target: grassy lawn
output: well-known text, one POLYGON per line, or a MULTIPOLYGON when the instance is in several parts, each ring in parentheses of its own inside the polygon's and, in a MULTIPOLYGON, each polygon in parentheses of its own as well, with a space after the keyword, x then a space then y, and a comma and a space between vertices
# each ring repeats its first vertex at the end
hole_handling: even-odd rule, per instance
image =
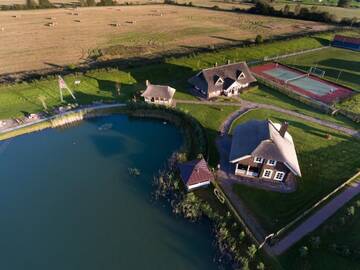
POLYGON ((355 250, 359 251, 360 239, 360 234, 355 232, 360 232, 360 208, 357 203, 360 202, 360 196, 357 196, 350 202, 320 227, 295 245, 279 258, 281 263, 285 269, 337 269, 359 269, 360 261, 360 256, 352 254, 343 256, 339 251, 335 251, 331 246, 335 244, 339 247, 348 248, 352 252, 355 250), (306 245, 310 250, 309 255, 305 258, 301 258, 299 255, 299 248, 306 245), (312 237, 320 237, 320 247, 314 247, 311 243, 312 237), (348 216, 347 209, 352 206, 355 208, 355 216, 348 216), (321 258, 326 258, 326 260, 319 259, 321 258))
POLYGON ((315 66, 321 70, 325 71, 325 78, 332 81, 337 82, 341 84, 349 87, 355 90, 360 91, 360 52, 337 48, 330 48, 319 51, 305 54, 300 56, 288 58, 283 61, 284 63, 297 68, 301 69, 308 72, 310 68, 315 66), (339 81, 337 79, 340 73, 339 81))
POLYGON ((265 86, 261 85, 252 89, 241 94, 242 99, 254 102, 274 105, 286 109, 298 112, 313 117, 331 122, 351 128, 360 129, 360 125, 343 116, 335 116, 328 115, 309 106, 305 104, 291 98, 277 91, 265 86))
POLYGON ((211 166, 216 167, 218 163, 219 159, 218 153, 216 148, 215 141, 220 126, 227 117, 233 112, 241 108, 238 106, 216 106, 202 105, 182 104, 178 104, 177 107, 186 112, 187 112, 197 119, 205 129, 207 134, 208 139, 209 151, 209 162, 211 166))
MULTIPOLYGON (((175 58, 170 58, 161 64, 156 64, 146 65, 139 67, 120 70, 95 70, 83 75, 76 76, 74 75, 65 76, 65 80, 68 84, 74 90, 77 97, 77 102, 81 104, 89 103, 96 100, 113 101, 125 101, 129 99, 135 91, 144 89, 145 85, 145 80, 149 79, 153 84, 167 84, 177 88, 175 98, 180 99, 194 99, 194 97, 187 92, 188 85, 187 80, 200 69, 212 66, 216 63, 220 64, 225 63, 228 59, 234 61, 244 60, 249 61, 269 56, 318 47, 328 43, 334 34, 319 34, 312 37, 306 37, 249 47, 241 47, 232 49, 228 49, 210 53, 192 54, 187 57, 175 58), (115 89, 115 82, 121 83, 121 95, 117 96, 115 89), (73 83, 75 79, 81 80, 80 86, 75 87, 73 83)), ((60 105, 60 101, 56 78, 28 83, 20 83, 12 85, 4 85, 0 86, 0 119, 23 116, 23 112, 40 112, 42 108, 39 96, 45 96, 47 105, 50 108, 60 105)), ((72 101, 67 94, 67 101, 72 101)))
POLYGON ((289 121, 289 131, 293 137, 295 143, 299 161, 303 176, 298 182, 298 190, 290 194, 284 194, 260 190, 240 185, 234 187, 236 191, 258 218, 261 223, 268 232, 273 232, 280 228, 299 215, 299 214, 354 174, 359 167, 360 161, 360 141, 318 125, 279 113, 266 110, 256 110, 248 113, 242 117, 236 120, 235 125, 253 119, 270 119, 276 122, 289 121), (326 139, 327 134, 331 135, 331 139, 326 139))

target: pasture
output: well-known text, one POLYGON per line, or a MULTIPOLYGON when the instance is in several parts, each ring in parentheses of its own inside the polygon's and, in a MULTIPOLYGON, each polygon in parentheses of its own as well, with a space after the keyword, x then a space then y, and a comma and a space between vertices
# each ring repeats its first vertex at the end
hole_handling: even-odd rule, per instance
MULTIPOLYGON (((302 7, 305 7, 310 9, 315 7, 317 11, 325 12, 329 12, 331 14, 335 15, 337 20, 341 20, 343 18, 353 18, 355 17, 359 19, 360 17, 360 8, 343 8, 335 6, 318 5, 314 4, 315 5, 307 4, 301 4, 302 7)), ((274 8, 278 10, 283 9, 286 4, 290 6, 290 11, 294 11, 295 8, 297 4, 292 2, 287 2, 289 3, 277 3, 273 4, 274 8)))
POLYGON ((276 122, 289 121, 289 132, 292 136, 294 141, 303 177, 298 180, 298 187, 295 192, 286 194, 266 191, 241 185, 235 185, 235 190, 246 204, 254 213, 266 230, 270 233, 278 230, 350 177, 355 174, 360 163, 360 158, 358 154, 360 150, 360 141, 352 138, 319 125, 280 113, 262 109, 253 111, 237 119, 233 126, 251 119, 270 119, 276 122), (271 205, 271 207, 263 207, 267 205, 271 205))
POLYGON ((100 60, 104 60, 118 58, 122 59, 134 57, 156 55, 166 52, 186 52, 198 47, 206 47, 218 44, 228 44, 254 38, 258 33, 265 37, 311 31, 324 30, 332 27, 325 24, 313 22, 245 14, 185 7, 162 5, 148 5, 142 6, 104 7, 82 8, 77 10, 59 9, 0 12, 0 24, 4 29, 0 34, 1 41, 0 46, 0 74, 38 69, 82 63, 92 56, 100 56, 100 60))

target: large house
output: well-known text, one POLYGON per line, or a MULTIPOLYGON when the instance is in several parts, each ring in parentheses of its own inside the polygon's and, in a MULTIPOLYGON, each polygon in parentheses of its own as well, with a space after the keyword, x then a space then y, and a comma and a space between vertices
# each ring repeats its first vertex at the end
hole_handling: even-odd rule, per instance
POLYGON ((146 84, 147 88, 146 89, 142 94, 141 96, 144 97, 145 102, 153 104, 165 105, 169 106, 172 105, 173 99, 173 97, 176 91, 175 89, 170 87, 170 86, 159 85, 155 85, 151 84, 147 79, 146 84))
POLYGON ((248 87, 251 83, 256 82, 256 80, 250 71, 246 63, 247 62, 241 62, 237 63, 231 64, 205 69, 200 72, 193 77, 189 79, 189 83, 203 96, 210 98, 222 95, 229 96, 236 95, 241 92, 244 88, 248 87))
POLYGON ((301 173, 292 136, 287 132, 288 125, 287 121, 282 124, 274 123, 269 120, 262 121, 256 120, 252 120, 237 126, 233 134, 231 149, 229 160, 234 165, 234 174, 239 176, 264 180, 269 180, 277 182, 285 182, 294 176, 301 177, 301 173))
POLYGON ((184 163, 178 165, 180 171, 180 175, 183 182, 187 189, 188 190, 193 190, 193 189, 209 185, 214 179, 214 176, 208 167, 208 166, 206 162, 202 157, 202 159, 198 159, 194 160, 184 163))

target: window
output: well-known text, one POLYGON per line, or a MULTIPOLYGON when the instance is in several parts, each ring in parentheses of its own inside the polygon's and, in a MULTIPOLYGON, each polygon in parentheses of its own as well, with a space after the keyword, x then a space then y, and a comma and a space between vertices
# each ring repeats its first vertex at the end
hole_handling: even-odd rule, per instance
POLYGON ((263 162, 263 158, 259 157, 255 157, 254 160, 255 163, 262 163, 263 162))
POLYGON ((283 172, 277 171, 275 174, 275 175, 274 179, 278 181, 282 181, 285 175, 285 173, 283 172))
POLYGON ((263 178, 271 178, 272 174, 273 171, 268 169, 265 169, 263 173, 263 178))
POLYGON ((275 160, 268 160, 267 163, 267 165, 274 166, 276 165, 277 161, 275 160))
POLYGON ((224 82, 222 78, 220 77, 219 77, 216 82, 215 85, 222 85, 224 82))

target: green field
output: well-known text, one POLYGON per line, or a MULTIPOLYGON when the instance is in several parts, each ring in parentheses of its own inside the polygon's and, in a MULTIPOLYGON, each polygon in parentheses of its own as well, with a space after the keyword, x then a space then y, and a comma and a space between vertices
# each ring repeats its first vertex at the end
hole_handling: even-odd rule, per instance
POLYGON ((177 107, 186 112, 190 114, 198 120, 205 129, 208 138, 209 152, 209 161, 210 165, 214 167, 218 164, 219 158, 215 143, 215 140, 218 135, 218 131, 220 126, 227 117, 233 112, 241 108, 238 106, 217 106, 201 105, 183 104, 179 104, 177 107))
POLYGON ((291 66, 301 69, 305 71, 309 71, 310 67, 316 67, 324 71, 325 71, 325 78, 329 80, 349 87, 360 92, 360 52, 337 48, 330 48, 310 53, 304 54, 286 59, 282 62, 291 66))
POLYGON ((250 112, 235 121, 235 125, 253 119, 270 119, 276 122, 289 121, 289 131, 294 140, 303 177, 298 180, 298 188, 294 193, 286 194, 265 191, 241 185, 234 186, 236 191, 242 199, 253 212, 260 222, 269 233, 277 230, 299 215, 303 211, 316 202, 323 196, 327 194, 355 173, 360 163, 360 141, 313 123, 307 122, 284 114, 266 110, 258 110, 250 112), (326 138, 327 134, 331 135, 331 139, 326 138), (272 207, 263 207, 270 205, 272 207))
POLYGON ((360 129, 360 124, 356 123, 349 119, 345 117, 340 115, 334 116, 329 115, 315 109, 305 104, 291 98, 277 91, 262 85, 252 88, 252 89, 241 94, 240 96, 242 99, 258 103, 268 104, 300 113, 306 115, 327 121, 336 123, 337 124, 356 129, 360 129))
MULTIPOLYGON (((310 9, 314 7, 316 7, 317 12, 318 11, 324 12, 328 12, 331 14, 335 15, 337 20, 339 21, 343 18, 353 18, 355 17, 360 18, 360 9, 359 7, 355 8, 341 8, 336 6, 324 5, 319 5, 315 3, 300 3, 301 7, 305 7, 310 9)), ((283 9, 286 4, 290 6, 290 11, 294 11, 295 7, 297 4, 291 1, 287 2, 283 2, 279 3, 272 4, 276 10, 280 10, 283 9)))
POLYGON ((292 269, 296 270, 309 269, 359 269, 360 261, 359 251, 360 241, 360 233, 356 233, 360 231, 360 196, 357 196, 326 222, 319 228, 303 239, 278 258, 285 269, 292 269), (309 247, 309 255, 302 259, 299 255, 299 249, 304 246, 309 247), (318 247, 313 245, 312 237, 320 237, 320 244, 318 247), (353 216, 349 216, 347 209, 352 206, 355 208, 355 213, 353 216), (334 244, 339 248, 336 252, 334 249, 334 244), (347 254, 346 248, 350 250, 350 254, 347 254))

